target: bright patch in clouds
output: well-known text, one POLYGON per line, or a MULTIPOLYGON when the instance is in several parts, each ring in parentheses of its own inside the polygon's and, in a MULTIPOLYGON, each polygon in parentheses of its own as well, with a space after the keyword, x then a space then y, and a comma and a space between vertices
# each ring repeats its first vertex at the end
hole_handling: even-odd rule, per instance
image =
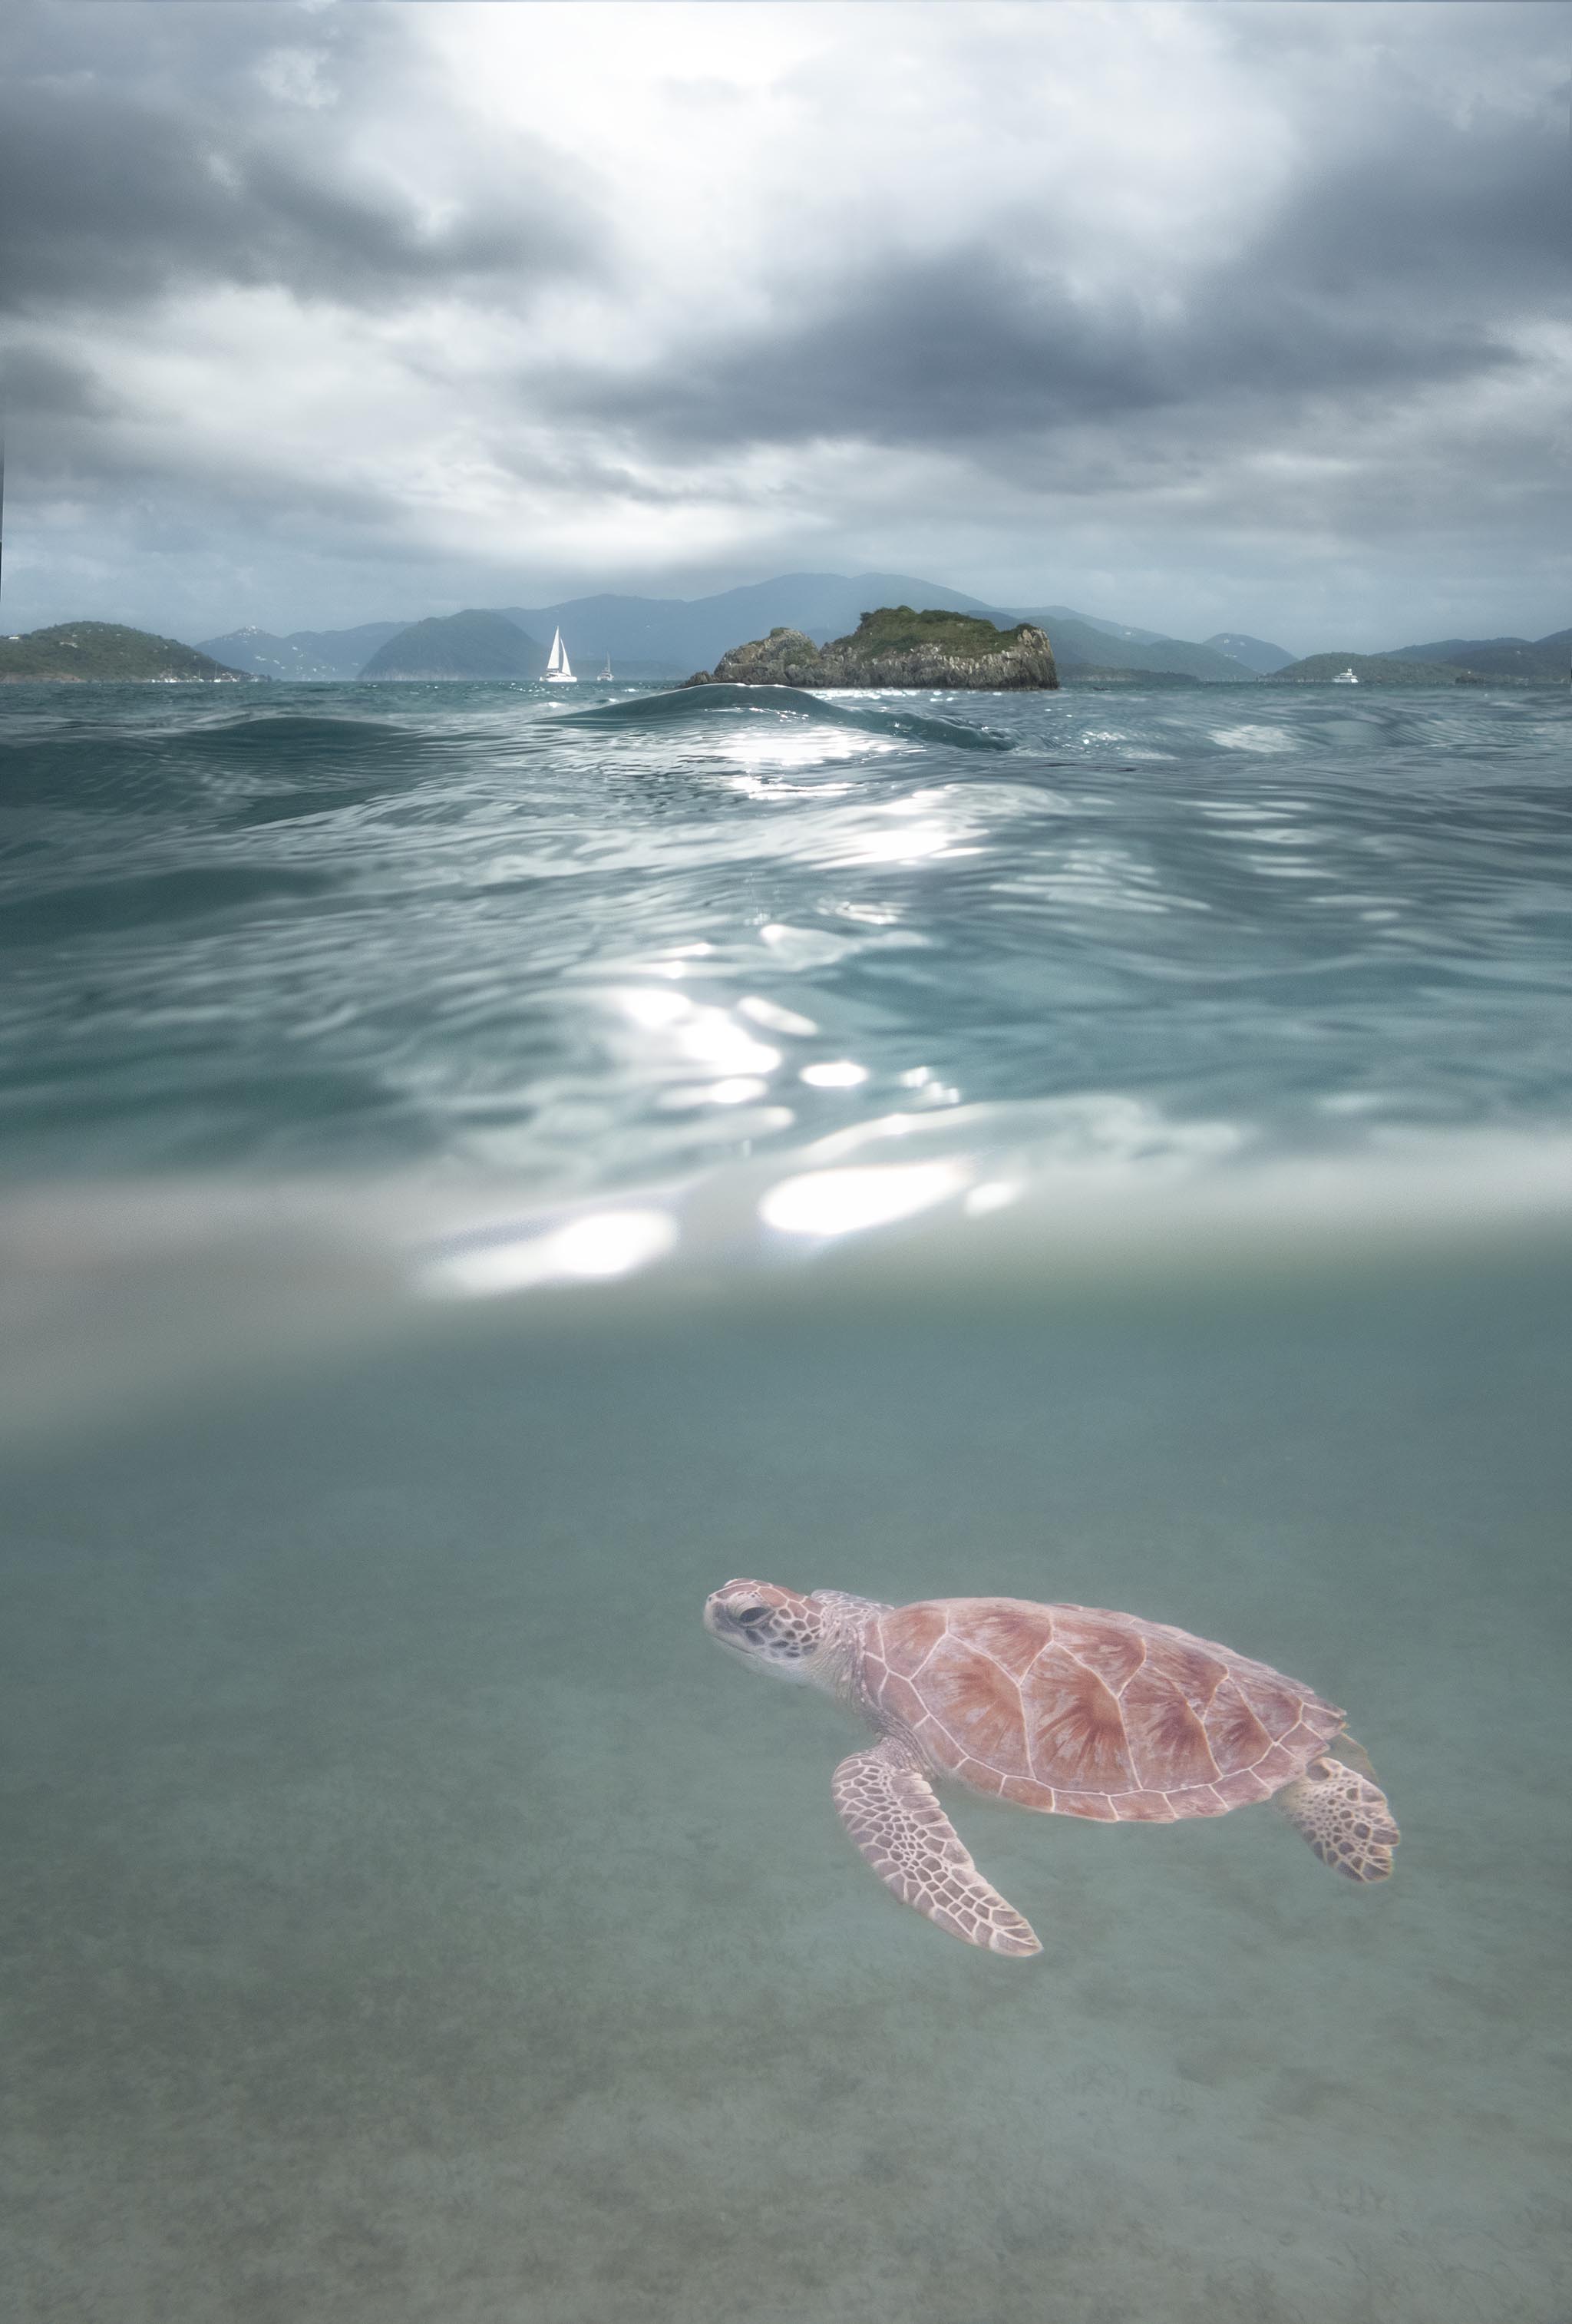
POLYGON ((209 635, 245 620, 282 630, 619 587, 690 594, 796 567, 923 573, 997 603, 1074 602, 1190 637, 1233 626, 1310 643, 1330 620, 1349 645, 1564 622, 1571 315, 1562 244, 1567 7, 1554 5, 343 5, 22 0, 0 102, 0 239, 12 291, 5 337, 11 424, 10 615, 16 623, 88 613, 209 635))

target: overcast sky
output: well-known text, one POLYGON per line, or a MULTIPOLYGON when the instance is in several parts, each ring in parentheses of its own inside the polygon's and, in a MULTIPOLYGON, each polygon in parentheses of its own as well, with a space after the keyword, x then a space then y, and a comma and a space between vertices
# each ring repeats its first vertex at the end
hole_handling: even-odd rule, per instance
POLYGON ((1059 5, 467 4, 467 0, 8 0, 0 94, 0 204, 9 442, 5 627, 90 614, 198 638, 250 622, 280 632, 616 588, 686 595, 792 569, 908 571, 998 602, 1059 603, 1193 638, 1237 627, 1303 651, 1559 628, 1572 621, 1572 302, 1568 268, 1568 5, 1099 0, 1059 5))

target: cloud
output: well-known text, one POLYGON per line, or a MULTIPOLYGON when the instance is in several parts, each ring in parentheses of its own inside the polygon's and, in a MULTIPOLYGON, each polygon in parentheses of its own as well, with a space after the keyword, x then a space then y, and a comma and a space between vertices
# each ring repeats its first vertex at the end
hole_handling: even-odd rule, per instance
POLYGON ((591 205, 562 181, 573 171, 540 138, 455 138, 451 121, 418 147, 409 117, 417 59, 408 56, 397 14, 374 6, 305 17, 273 5, 180 8, 173 20, 201 34, 189 51, 171 51, 168 6, 89 5, 26 8, 23 64, 0 83, 0 282, 13 313, 135 305, 180 290, 282 286, 301 299, 379 306, 434 287, 462 292, 503 282, 516 298, 538 279, 582 274, 604 262, 608 238, 591 205), (292 16, 314 45, 279 45, 280 19, 292 16))
POLYGON ((1231 246, 1182 269, 1160 290, 1147 279, 1086 278, 1085 254, 1015 217, 942 251, 852 255, 841 271, 782 285, 764 315, 688 338, 641 367, 583 369, 541 382, 560 413, 588 412, 666 446, 806 442, 841 435, 866 443, 967 447, 981 457, 1019 458, 1023 444, 1099 420, 1111 430, 1140 414, 1190 412, 1199 437, 1272 438, 1327 397, 1402 396, 1523 365, 1515 329, 1524 313, 1572 312, 1565 281, 1565 125, 1497 115, 1463 127, 1419 111, 1383 120, 1381 149, 1316 161, 1238 228, 1231 246))
POLYGON ((1181 632, 1237 625, 1298 642, 1329 604, 1358 622, 1331 641, 1564 622, 1572 322, 1563 259, 1567 5, 1237 6, 1191 0, 1059 5, 641 5, 496 6, 37 1, 20 9, 0 113, 0 200, 14 510, 7 571, 36 615, 95 610, 209 634, 246 618, 280 628, 610 586, 702 589, 793 565, 924 572, 997 601, 1078 602, 1181 632))

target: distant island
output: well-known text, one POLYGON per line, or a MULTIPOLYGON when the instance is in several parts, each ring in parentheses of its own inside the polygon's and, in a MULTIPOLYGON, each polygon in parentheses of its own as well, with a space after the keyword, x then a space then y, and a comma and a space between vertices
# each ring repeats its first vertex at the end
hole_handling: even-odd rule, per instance
POLYGON ((1562 632, 1535 643, 1515 640, 1446 641, 1441 645, 1411 647, 1397 652, 1366 655, 1341 651, 1308 656, 1271 673, 1264 682, 1274 685, 1328 683, 1349 670, 1359 682, 1388 687, 1432 687, 1448 684, 1531 687, 1567 683, 1572 651, 1572 632, 1562 632))
POLYGON ((251 676, 229 668, 190 646, 124 625, 92 621, 59 624, 17 636, 0 637, 0 683, 253 683, 251 676))
POLYGON ((427 619, 405 627, 373 653, 359 673, 363 680, 540 679, 546 669, 548 650, 498 612, 471 609, 446 617, 427 619))
POLYGON ((856 632, 818 646, 800 630, 778 626, 763 638, 734 648, 722 655, 713 669, 696 672, 683 683, 689 687, 711 684, 778 685, 812 688, 847 687, 1001 690, 1056 690, 1060 682, 1047 633, 1025 621, 1007 632, 985 618, 952 611, 897 605, 863 613, 856 632))
POLYGON ((1457 682, 1462 673, 1450 665, 1429 660, 1411 660, 1385 655, 1365 655, 1339 651, 1307 657, 1271 674, 1264 682, 1273 685, 1310 685, 1330 683, 1348 670, 1361 683, 1393 687, 1433 687, 1457 682))
POLYGON ((108 623, 79 622, 0 642, 0 678, 26 681, 188 682, 247 677, 318 684, 368 678, 531 680, 544 672, 544 646, 556 629, 584 672, 611 656, 619 681, 674 683, 701 664, 715 674, 727 656, 744 651, 792 663, 771 649, 788 630, 806 684, 990 686, 997 679, 961 667, 1030 630, 1052 640, 1051 657, 1060 686, 1121 688, 1266 682, 1325 685, 1350 666, 1366 685, 1567 685, 1572 667, 1572 630, 1533 639, 1453 637, 1361 655, 1345 650, 1298 659, 1279 644, 1235 629, 1193 642, 1053 604, 988 604, 940 583, 891 572, 853 575, 793 573, 692 600, 602 594, 533 607, 473 608, 436 620, 363 622, 344 629, 273 632, 244 626, 186 644, 108 623), (961 626, 919 640, 951 656, 957 667, 942 677, 873 677, 861 663, 859 608, 881 607, 880 619, 938 623, 955 616, 961 626), (855 674, 833 676, 826 659, 858 648, 855 674), (136 641, 124 660, 105 641, 136 641))

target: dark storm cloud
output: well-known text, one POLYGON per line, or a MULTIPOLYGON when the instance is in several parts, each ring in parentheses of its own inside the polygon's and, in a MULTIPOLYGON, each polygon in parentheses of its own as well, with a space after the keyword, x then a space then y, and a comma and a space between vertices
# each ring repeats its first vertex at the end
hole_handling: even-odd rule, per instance
POLYGON ((165 6, 32 8, 23 11, 0 96, 0 291, 13 312, 85 306, 106 309, 191 285, 280 286, 299 296, 378 306, 419 291, 472 289, 485 277, 505 280, 514 294, 533 278, 583 272, 603 261, 605 235, 583 198, 552 180, 541 148, 515 135, 501 152, 472 138, 464 185, 433 203, 420 181, 426 159, 418 133, 367 159, 356 117, 374 109, 399 27, 376 5, 312 19, 276 5, 165 6), (317 91, 317 71, 347 84, 348 99, 317 91))
POLYGON ((1509 334, 1522 313, 1566 313, 1566 133, 1515 120, 1469 130, 1424 120, 1372 153, 1312 171, 1227 254, 1139 297, 1126 283, 1107 297, 1070 287, 1084 254, 1066 252, 1062 270, 1041 223, 1020 217, 941 255, 887 259, 780 301, 769 324, 638 372, 560 374, 546 390, 559 407, 618 423, 672 448, 851 438, 887 445, 1012 453, 1026 437, 1166 411, 1190 413, 1200 440, 1239 427, 1253 402, 1277 426, 1297 407, 1325 399, 1361 399, 1465 381, 1518 363, 1509 334))
POLYGON ((817 311, 737 346, 685 353, 681 362, 611 382, 585 373, 558 379, 550 390, 562 410, 621 422, 668 447, 800 441, 848 435, 882 444, 947 447, 978 455, 1043 430, 1209 401, 1224 425, 1231 409, 1251 395, 1289 399, 1459 378, 1513 359, 1481 329, 1349 311, 1333 297, 1261 284, 1247 267, 1188 291, 1180 314, 1148 313, 1128 297, 1097 305, 1015 269, 988 249, 972 246, 841 281, 817 311))
POLYGON ((81 420, 105 420, 118 407, 89 365, 51 352, 23 346, 9 355, 5 372, 6 410, 10 416, 25 413, 32 420, 47 421, 69 431, 81 420))

